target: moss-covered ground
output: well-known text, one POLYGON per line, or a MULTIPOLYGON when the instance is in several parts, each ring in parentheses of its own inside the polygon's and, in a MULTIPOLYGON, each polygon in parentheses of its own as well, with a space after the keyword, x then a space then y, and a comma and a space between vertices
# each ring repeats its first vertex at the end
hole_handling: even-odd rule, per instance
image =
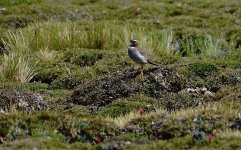
POLYGON ((241 149, 241 0, 149 0, 68 0, 0 0, 0 149, 166 149, 241 149), (127 49, 130 39, 136 39, 159 66, 146 65, 143 79, 139 78, 138 66, 128 57, 127 49))

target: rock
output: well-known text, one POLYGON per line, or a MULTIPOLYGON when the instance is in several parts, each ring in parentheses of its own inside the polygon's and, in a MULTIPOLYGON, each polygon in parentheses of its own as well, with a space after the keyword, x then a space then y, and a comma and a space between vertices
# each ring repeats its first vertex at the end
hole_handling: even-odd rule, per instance
POLYGON ((6 8, 0 8, 0 15, 5 13, 7 10, 6 8))
POLYGON ((153 24, 160 25, 161 22, 158 20, 153 22, 155 23, 153 24))
POLYGON ((129 141, 111 141, 108 143, 104 143, 106 144, 101 145, 101 149, 104 150, 111 150, 124 149, 132 143, 129 141))
POLYGON ((198 144, 202 143, 205 138, 205 134, 206 136, 205 132, 201 131, 194 131, 193 137, 192 138, 195 143, 198 144))
POLYGON ((132 133, 142 135, 144 134, 144 128, 139 125, 129 125, 127 126, 123 129, 120 131, 123 133, 127 133, 125 132, 132 133))
POLYGON ((235 119, 233 122, 230 126, 231 129, 234 129, 241 130, 241 118, 238 117, 236 118, 235 119))
POLYGON ((214 94, 213 93, 209 91, 205 91, 204 96, 204 97, 208 97, 213 98, 214 96, 214 94))

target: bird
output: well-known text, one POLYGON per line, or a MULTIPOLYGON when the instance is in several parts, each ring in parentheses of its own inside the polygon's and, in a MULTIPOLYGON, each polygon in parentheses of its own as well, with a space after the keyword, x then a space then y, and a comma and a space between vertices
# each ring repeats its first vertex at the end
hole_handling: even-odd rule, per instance
POLYGON ((130 40, 130 45, 128 47, 128 54, 131 59, 135 62, 141 65, 140 70, 140 76, 142 80, 144 75, 143 73, 144 67, 147 64, 151 64, 157 66, 157 64, 152 61, 149 57, 144 51, 143 49, 139 48, 139 44, 137 40, 130 40))

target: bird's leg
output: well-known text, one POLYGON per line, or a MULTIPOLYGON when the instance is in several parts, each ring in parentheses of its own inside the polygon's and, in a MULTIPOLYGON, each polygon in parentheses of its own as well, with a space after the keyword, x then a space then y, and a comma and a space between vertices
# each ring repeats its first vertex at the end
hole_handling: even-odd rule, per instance
POLYGON ((140 70, 141 71, 140 74, 141 79, 143 80, 144 74, 143 75, 144 66, 142 64, 140 70))
POLYGON ((143 80, 144 75, 143 70, 144 70, 144 66, 142 64, 138 71, 138 73, 140 73, 137 77, 143 80))

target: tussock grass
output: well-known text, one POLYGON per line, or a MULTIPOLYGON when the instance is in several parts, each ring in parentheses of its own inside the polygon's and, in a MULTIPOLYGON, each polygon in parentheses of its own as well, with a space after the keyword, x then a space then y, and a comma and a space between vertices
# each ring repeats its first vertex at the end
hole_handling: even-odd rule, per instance
POLYGON ((227 51, 228 45, 226 41, 221 38, 216 38, 210 35, 205 35, 207 36, 203 36, 191 37, 187 39, 184 45, 184 49, 186 49, 187 53, 190 55, 196 54, 200 54, 200 53, 205 56, 211 56, 215 57, 219 55, 224 52, 225 52, 225 48, 227 51))
MULTIPOLYGON (((3 41, 7 50, 10 51, 15 51, 32 52, 42 50, 40 49, 64 50, 67 48, 79 48, 102 49, 126 49, 129 43, 129 39, 136 39, 140 41, 142 47, 148 50, 152 54, 159 56, 167 54, 172 54, 173 52, 172 48, 175 37, 175 32, 171 30, 157 30, 152 26, 146 28, 140 27, 136 27, 132 25, 124 25, 118 24, 114 22, 103 22, 91 25, 84 25, 80 26, 74 23, 59 23, 52 21, 44 23, 37 23, 33 24, 27 28, 16 31, 10 31, 4 36, 3 41)), ((205 38, 190 38, 182 43, 184 50, 194 54, 197 47, 198 48, 205 53, 211 54, 216 54, 221 50, 222 42, 211 37, 210 35, 205 38)))
POLYGON ((29 53, 30 51, 30 43, 29 36, 26 36, 27 32, 26 34, 25 32, 21 30, 15 31, 11 31, 9 30, 2 40, 5 48, 6 49, 8 53, 29 53))
POLYGON ((58 59, 59 58, 55 58, 59 55, 58 54, 56 51, 50 51, 50 50, 46 48, 47 49, 43 49, 37 52, 36 55, 40 63, 43 62, 52 62, 58 59))
POLYGON ((3 42, 5 45, 6 49, 10 52, 14 52, 21 51, 22 53, 27 52, 35 52, 46 48, 54 50, 61 50, 68 47, 69 48, 73 48, 79 46, 78 43, 79 38, 77 38, 78 36, 78 31, 74 28, 77 27, 73 24, 67 22, 65 23, 51 22, 47 22, 45 23, 37 23, 33 24, 26 28, 17 30, 18 31, 10 30, 9 30, 5 36, 3 38, 3 42))
MULTIPOLYGON (((220 53, 224 42, 221 40, 216 39, 210 36, 199 38, 191 37, 186 40, 181 40, 180 45, 176 46, 177 40, 175 31, 168 29, 157 29, 153 26, 143 27, 139 27, 129 24, 120 24, 116 22, 101 22, 94 24, 87 24, 81 25, 71 22, 61 22, 49 21, 42 23, 34 23, 25 28, 16 30, 10 30, 3 35, 2 42, 9 55, 18 55, 24 58, 28 58, 31 57, 31 61, 40 63, 45 62, 55 62, 61 58, 61 51, 67 51, 71 49, 83 48, 90 49, 95 49, 113 51, 126 51, 129 44, 130 39, 137 39, 139 42, 141 47, 146 50, 149 55, 157 61, 166 56, 176 54, 178 55, 186 52, 187 56, 191 56, 196 53, 196 49, 199 49, 204 56, 215 56, 220 53)), ((28 71, 31 77, 35 74, 31 71, 28 71)), ((29 66, 30 70, 34 70, 32 66, 26 65, 24 66, 29 66)), ((7 77, 4 75, 7 79, 11 79, 14 77, 7 77)), ((22 60, 19 64, 23 64, 22 60)))
POLYGON ((24 83, 30 81, 35 74, 36 74, 35 69, 35 65, 31 65, 28 61, 26 61, 24 57, 19 56, 15 55, 4 55, 4 57, 2 61, 2 63, 0 67, 0 74, 2 78, 9 80, 20 81, 18 82, 24 83))
MULTIPOLYGON (((130 39, 137 39, 140 43, 143 48, 148 50, 152 54, 159 56, 170 54, 174 54, 172 48, 175 41, 175 31, 168 29, 157 30, 154 26, 143 27, 139 27, 129 24, 125 25, 114 22, 102 22, 94 24, 83 25, 79 25, 75 23, 69 22, 58 22, 51 21, 43 23, 35 23, 24 29, 21 29, 17 31, 8 31, 6 35, 3 38, 3 42, 7 50, 17 52, 19 51, 28 53, 42 50, 47 48, 53 50, 62 50, 74 48, 104 49, 110 50, 117 49, 126 49, 129 43, 130 39)), ((184 51, 187 51, 194 54, 197 48, 202 52, 209 55, 214 55, 221 51, 223 44, 223 40, 213 38, 209 34, 208 36, 203 38, 199 38, 193 37, 183 41, 182 44, 184 51)))

